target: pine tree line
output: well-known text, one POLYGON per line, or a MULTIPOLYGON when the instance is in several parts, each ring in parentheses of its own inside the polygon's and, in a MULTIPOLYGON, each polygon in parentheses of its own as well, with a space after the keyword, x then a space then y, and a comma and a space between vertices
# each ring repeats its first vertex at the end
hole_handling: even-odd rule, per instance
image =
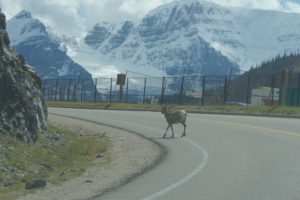
POLYGON ((297 85, 298 79, 300 72, 300 52, 293 53, 286 53, 282 55, 278 55, 268 61, 264 61, 260 64, 252 68, 248 71, 238 76, 231 80, 230 85, 228 88, 228 95, 229 101, 239 101, 246 102, 246 99, 244 97, 241 101, 241 97, 251 96, 251 90, 256 88, 265 87, 271 87, 280 88, 281 74, 283 70, 289 70, 291 73, 291 85, 297 85))

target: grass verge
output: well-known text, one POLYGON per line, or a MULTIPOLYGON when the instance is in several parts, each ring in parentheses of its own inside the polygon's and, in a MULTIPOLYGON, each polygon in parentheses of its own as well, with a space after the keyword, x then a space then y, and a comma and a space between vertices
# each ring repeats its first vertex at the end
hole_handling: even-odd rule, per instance
POLYGON ((25 144, 11 137, 7 136, 7 134, 0 130, 0 200, 11 200, 35 190, 25 190, 25 183, 30 180, 39 179, 45 180, 47 183, 56 184, 80 175, 88 168, 99 155, 103 156, 107 151, 109 145, 109 141, 105 136, 105 134, 85 133, 87 134, 70 132, 60 127, 54 127, 52 124, 48 125, 48 130, 43 133, 34 144, 25 144))

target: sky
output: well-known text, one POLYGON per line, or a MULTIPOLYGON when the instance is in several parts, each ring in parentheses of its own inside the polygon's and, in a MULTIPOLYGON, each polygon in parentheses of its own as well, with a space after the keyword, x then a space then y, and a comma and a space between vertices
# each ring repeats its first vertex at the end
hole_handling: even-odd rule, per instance
MULTIPOLYGON (((136 20, 142 18, 149 11, 161 5, 174 1, 175 0, 49 0, 0 0, 0 6, 2 10, 6 15, 8 19, 22 10, 26 10, 31 12, 33 17, 37 18, 60 34, 79 36, 79 34, 90 30, 98 22, 108 21, 109 22, 119 22, 127 19, 132 20, 136 20)), ((273 10, 277 10, 287 12, 295 12, 300 13, 300 0, 205 0, 207 1, 216 3, 225 6, 233 6, 251 8, 273 10)), ((178 0, 182 2, 186 0, 178 0)))

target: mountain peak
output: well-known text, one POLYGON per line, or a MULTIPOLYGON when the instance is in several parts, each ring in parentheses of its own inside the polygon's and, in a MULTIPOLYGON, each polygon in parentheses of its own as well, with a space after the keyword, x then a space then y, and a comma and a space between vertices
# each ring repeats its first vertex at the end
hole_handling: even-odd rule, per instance
POLYGON ((15 18, 20 19, 28 19, 32 18, 31 13, 31 12, 24 10, 20 11, 15 17, 15 18))
POLYGON ((205 13, 208 14, 214 14, 213 10, 214 11, 222 11, 227 10, 226 8, 218 4, 210 2, 203 0, 186 0, 184 1, 174 1, 170 3, 165 4, 156 8, 149 12, 150 15, 154 13, 157 13, 163 11, 169 10, 175 8, 175 7, 180 8, 184 7, 185 9, 190 8, 187 10, 191 11, 200 10, 205 13))
POLYGON ((43 23, 36 19, 32 18, 31 13, 28 11, 22 10, 24 11, 19 12, 17 15, 12 18, 8 20, 7 26, 7 30, 12 39, 12 45, 14 46, 21 42, 22 42, 30 38, 35 38, 43 36, 46 36, 47 34, 46 28, 43 23))

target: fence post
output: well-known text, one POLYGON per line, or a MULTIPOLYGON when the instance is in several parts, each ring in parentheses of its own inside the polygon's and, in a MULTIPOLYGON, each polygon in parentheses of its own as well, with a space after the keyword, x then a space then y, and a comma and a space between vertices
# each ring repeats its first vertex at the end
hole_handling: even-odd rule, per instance
POLYGON ((55 83, 52 83, 54 84, 50 84, 52 85, 51 90, 51 100, 54 100, 55 98, 54 94, 55 96, 55 83))
POLYGON ((299 106, 300 104, 300 74, 298 74, 298 78, 297 91, 297 99, 296 106, 299 106))
POLYGON ((271 105, 274 106, 274 96, 275 82, 275 74, 272 75, 271 88, 271 105))
POLYGON ((66 98, 65 99, 65 94, 66 90, 65 92, 66 88, 66 85, 67 79, 65 79, 62 87, 62 98, 63 102, 66 98))
POLYGON ((202 94, 201 105, 204 106, 205 100, 204 102, 205 94, 205 87, 206 81, 205 76, 204 74, 202 81, 202 94))
POLYGON ((60 86, 59 89, 58 97, 60 101, 62 100, 63 88, 63 86, 60 86))
POLYGON ((119 87, 119 102, 122 102, 123 91, 123 87, 121 84, 119 87))
POLYGON ((51 102, 53 99, 53 95, 54 91, 53 93, 54 87, 52 81, 51 82, 50 87, 48 89, 48 98, 50 96, 49 100, 50 98, 51 102))
POLYGON ((52 82, 50 86, 48 89, 48 100, 51 100, 52 102, 52 89, 53 91, 52 82))
POLYGON ((94 102, 97 102, 97 80, 99 79, 95 78, 94 89, 94 102))
POLYGON ((43 92, 42 90, 43 94, 43 99, 45 99, 45 91, 46 87, 45 89, 46 85, 46 79, 43 79, 43 86, 42 84, 43 92))
POLYGON ((289 76, 289 70, 283 70, 281 75, 281 79, 280 94, 280 102, 281 106, 286 106, 288 103, 288 92, 289 76))
POLYGON ((246 104, 249 105, 249 101, 250 91, 250 73, 248 73, 247 78, 247 84, 246 99, 246 104))
POLYGON ((129 78, 127 76, 127 80, 126 83, 127 81, 126 86, 126 100, 125 100, 127 104, 128 102, 128 88, 129 82, 129 78))
POLYGON ((147 78, 145 78, 144 81, 144 85, 143 98, 143 105, 145 103, 146 89, 146 84, 147 78))
POLYGON ((56 102, 57 100, 57 94, 58 90, 57 92, 58 88, 58 79, 56 79, 55 93, 55 98, 54 98, 56 102))
POLYGON ((112 102, 112 83, 113 81, 111 77, 110 88, 110 92, 109 99, 110 105, 112 102))
POLYGON ((80 94, 81 98, 81 103, 83 101, 84 89, 84 78, 82 78, 81 85, 81 96, 80 94))
POLYGON ((161 97, 161 103, 163 106, 164 102, 165 88, 165 78, 164 76, 162 80, 162 84, 161 97))
MULTIPOLYGON (((123 85, 121 85, 123 84, 119 85, 119 102, 122 102, 123 92, 123 85)), ((127 94, 126 93, 126 95, 127 95, 127 94)))
POLYGON ((86 103, 87 99, 87 85, 84 85, 84 90, 83 95, 84 93, 83 97, 83 101, 85 101, 86 103))
POLYGON ((183 94, 184 92, 184 88, 185 74, 183 74, 181 83, 180 98, 180 103, 183 104, 183 100, 184 98, 183 94))
POLYGON ((224 88, 223 101, 223 105, 226 105, 227 97, 227 75, 225 75, 224 80, 224 88))
POLYGON ((67 96, 67 79, 64 80, 63 91, 63 100, 65 101, 67 97, 66 94, 67 96))
POLYGON ((72 95, 75 102, 77 101, 77 83, 75 82, 73 90, 73 94, 72 95))
POLYGON ((67 101, 71 100, 70 99, 71 85, 71 79, 69 79, 69 83, 67 95, 67 101))

